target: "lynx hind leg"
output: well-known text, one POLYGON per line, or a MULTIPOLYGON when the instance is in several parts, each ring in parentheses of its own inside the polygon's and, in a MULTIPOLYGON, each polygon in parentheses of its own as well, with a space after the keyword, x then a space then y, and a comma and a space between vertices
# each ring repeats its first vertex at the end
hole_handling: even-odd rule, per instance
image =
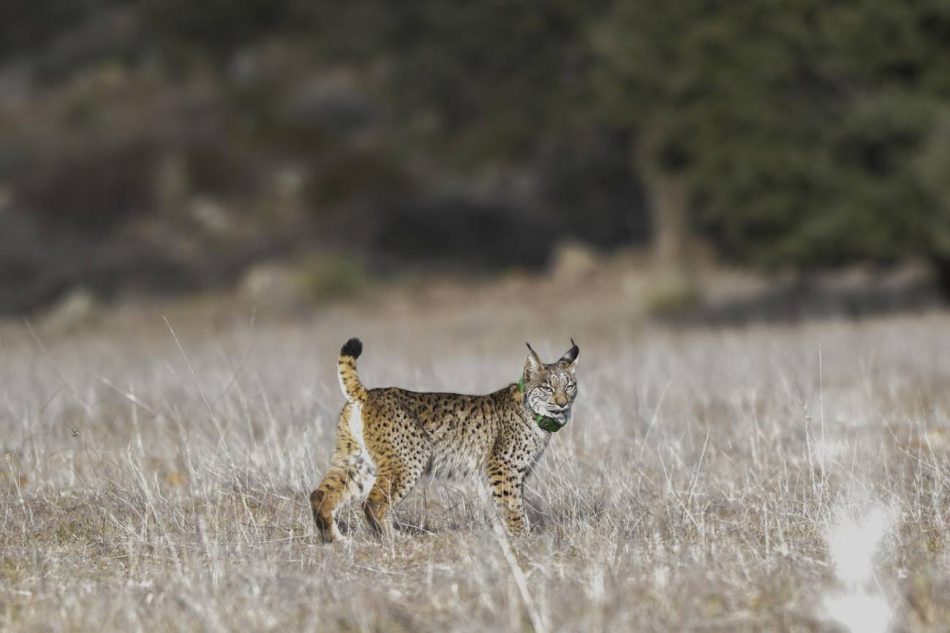
POLYGON ((348 403, 341 413, 337 429, 336 448, 330 467, 319 486, 313 492, 310 498, 314 519, 324 541, 329 543, 340 540, 342 536, 336 522, 336 515, 341 505, 353 497, 364 497, 370 489, 375 478, 375 466, 366 451, 361 437, 355 437, 353 432, 354 422, 353 417, 360 415, 359 407, 348 403))

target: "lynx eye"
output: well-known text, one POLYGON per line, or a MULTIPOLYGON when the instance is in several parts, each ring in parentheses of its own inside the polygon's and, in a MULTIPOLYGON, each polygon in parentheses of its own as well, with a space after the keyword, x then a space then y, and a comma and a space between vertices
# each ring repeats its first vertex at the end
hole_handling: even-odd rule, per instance
POLYGON ((571 394, 577 393, 576 392, 576 383, 572 383, 567 386, 566 390, 571 394))
POLYGON ((542 384, 544 385, 539 385, 538 389, 542 391, 543 393, 547 394, 551 394, 553 393, 553 389, 548 385, 546 384, 542 384))

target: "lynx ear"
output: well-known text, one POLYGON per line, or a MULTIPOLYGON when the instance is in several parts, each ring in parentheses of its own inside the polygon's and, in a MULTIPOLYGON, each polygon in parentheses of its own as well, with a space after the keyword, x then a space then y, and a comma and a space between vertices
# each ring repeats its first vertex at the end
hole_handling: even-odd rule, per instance
POLYGON ((573 338, 571 339, 572 347, 557 361, 560 367, 573 369, 579 354, 579 347, 574 343, 573 338))
POLYGON ((526 377, 536 376, 542 372, 543 368, 543 364, 540 358, 530 345, 529 343, 526 343, 529 353, 526 358, 525 363, 524 373, 526 377))

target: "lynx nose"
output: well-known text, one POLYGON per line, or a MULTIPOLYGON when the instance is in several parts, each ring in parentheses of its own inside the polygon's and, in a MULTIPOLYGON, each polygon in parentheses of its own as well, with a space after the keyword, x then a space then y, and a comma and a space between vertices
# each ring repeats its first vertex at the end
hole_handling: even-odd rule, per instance
POLYGON ((560 407, 563 407, 567 405, 568 401, 567 397, 562 394, 555 394, 554 399, 555 404, 560 407))

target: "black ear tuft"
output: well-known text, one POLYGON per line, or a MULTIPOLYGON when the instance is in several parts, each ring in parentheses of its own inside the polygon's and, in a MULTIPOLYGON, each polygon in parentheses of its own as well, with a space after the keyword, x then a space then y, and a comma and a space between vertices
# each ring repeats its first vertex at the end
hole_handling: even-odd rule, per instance
POLYGON ((357 358, 361 355, 363 348, 362 342, 357 338, 350 338, 343 346, 340 353, 341 356, 347 356, 357 358))
POLYGON ((564 365, 568 365, 573 364, 576 360, 579 354, 579 348, 574 341, 572 337, 571 339, 572 347, 565 353, 559 361, 559 364, 564 365))

